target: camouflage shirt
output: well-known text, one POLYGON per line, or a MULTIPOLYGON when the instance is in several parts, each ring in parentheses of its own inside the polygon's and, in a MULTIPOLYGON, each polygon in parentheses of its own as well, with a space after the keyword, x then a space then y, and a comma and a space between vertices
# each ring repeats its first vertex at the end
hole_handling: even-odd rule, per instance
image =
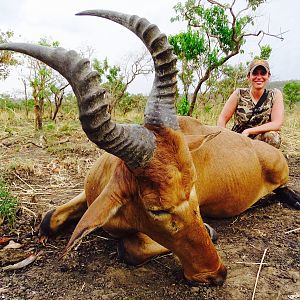
MULTIPOLYGON (((239 98, 238 103, 236 110, 234 114, 234 125, 241 125, 246 124, 251 116, 256 103, 253 102, 249 88, 242 88, 237 90, 239 98)), ((268 94, 267 98, 262 105, 258 108, 256 113, 252 117, 250 121, 247 125, 247 128, 258 126, 266 123, 271 120, 271 113, 274 101, 275 90, 267 90, 268 94)))

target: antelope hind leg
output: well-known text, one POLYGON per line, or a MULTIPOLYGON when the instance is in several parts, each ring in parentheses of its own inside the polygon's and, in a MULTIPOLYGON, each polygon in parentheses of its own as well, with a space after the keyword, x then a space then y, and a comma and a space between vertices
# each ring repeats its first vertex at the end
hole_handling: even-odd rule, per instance
POLYGON ((286 186, 285 187, 281 187, 274 190, 275 193, 279 196, 281 201, 288 204, 290 206, 297 210, 300 210, 300 196, 297 192, 286 186))
POLYGON ((50 236, 58 233, 61 228, 65 225, 75 221, 79 220, 87 209, 87 205, 86 200, 85 193, 84 191, 78 195, 74 198, 68 202, 52 210, 47 212, 42 221, 40 225, 40 234, 44 236, 50 236))
POLYGON ((118 252, 119 258, 130 264, 135 266, 144 264, 152 258, 156 256, 170 252, 169 250, 153 240, 145 234, 139 232, 139 233, 121 239, 118 246, 118 252))

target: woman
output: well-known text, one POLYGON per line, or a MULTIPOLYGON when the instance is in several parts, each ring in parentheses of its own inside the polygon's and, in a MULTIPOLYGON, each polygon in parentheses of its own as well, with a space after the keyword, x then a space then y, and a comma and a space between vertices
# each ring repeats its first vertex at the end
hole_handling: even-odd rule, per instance
POLYGON ((283 98, 282 93, 278 89, 266 90, 265 88, 270 78, 270 69, 267 61, 259 59, 255 59, 249 65, 247 77, 251 85, 250 88, 242 89, 238 89, 233 92, 225 104, 223 109, 219 117, 217 124, 222 127, 226 127, 226 125, 234 114, 234 126, 232 130, 236 131, 251 138, 261 140, 270 144, 279 149, 281 143, 280 130, 283 122, 284 110, 283 98), (259 101, 261 97, 264 98, 260 101, 259 101))

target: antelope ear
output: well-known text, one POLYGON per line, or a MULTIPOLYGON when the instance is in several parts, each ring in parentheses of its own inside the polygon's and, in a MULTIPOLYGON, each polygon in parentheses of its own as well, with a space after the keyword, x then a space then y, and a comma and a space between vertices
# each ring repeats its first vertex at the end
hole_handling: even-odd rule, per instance
POLYGON ((205 135, 185 135, 185 139, 188 145, 190 152, 193 152, 197 150, 201 147, 207 142, 214 138, 222 132, 220 131, 217 132, 205 135))
POLYGON ((73 248, 82 240, 82 238, 97 228, 101 227, 107 223, 117 212, 123 205, 122 203, 117 201, 112 197, 111 198, 112 192, 106 193, 107 189, 105 189, 88 208, 87 210, 81 218, 74 230, 74 231, 64 251, 63 252, 62 257, 65 257, 70 251, 73 248))

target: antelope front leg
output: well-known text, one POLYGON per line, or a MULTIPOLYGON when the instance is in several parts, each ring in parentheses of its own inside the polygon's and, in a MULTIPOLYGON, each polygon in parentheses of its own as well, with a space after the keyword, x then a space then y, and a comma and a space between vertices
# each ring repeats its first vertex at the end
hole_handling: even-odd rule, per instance
POLYGON ((65 225, 73 221, 76 221, 81 218, 81 217, 87 209, 87 205, 86 201, 85 192, 82 192, 74 198, 68 202, 54 209, 47 212, 42 221, 40 225, 40 234, 46 236, 54 235, 65 225))
POLYGON ((122 239, 119 243, 118 250, 119 258, 125 260, 128 264, 135 265, 140 265, 147 262, 152 258, 156 256, 170 252, 169 250, 153 240, 145 234, 139 232, 139 233, 130 236, 122 239))

